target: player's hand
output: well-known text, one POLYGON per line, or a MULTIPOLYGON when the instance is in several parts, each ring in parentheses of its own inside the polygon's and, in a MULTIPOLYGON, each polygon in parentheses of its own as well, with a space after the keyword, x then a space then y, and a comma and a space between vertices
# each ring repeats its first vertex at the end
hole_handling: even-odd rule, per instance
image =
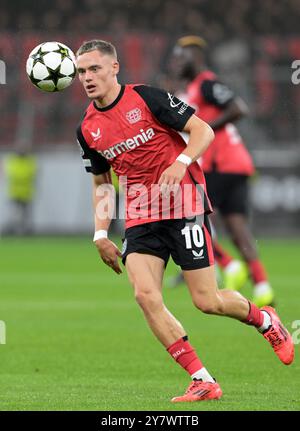
POLYGON ((179 185, 183 178, 187 170, 187 166, 183 163, 179 161, 176 161, 171 165, 162 173, 158 183, 160 187, 160 191, 161 195, 165 197, 169 196, 171 189, 175 194, 179 187, 179 185))
POLYGON ((102 238, 96 241, 95 240, 95 244, 101 257, 101 258, 105 264, 112 268, 117 274, 121 274, 123 272, 122 271, 119 265, 118 258, 122 256, 122 255, 117 246, 111 241, 107 238, 102 238))

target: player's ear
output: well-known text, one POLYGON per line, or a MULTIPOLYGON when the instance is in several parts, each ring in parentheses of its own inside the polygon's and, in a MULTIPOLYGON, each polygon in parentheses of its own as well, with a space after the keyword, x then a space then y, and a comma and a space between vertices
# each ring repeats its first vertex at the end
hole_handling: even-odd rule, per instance
POLYGON ((116 60, 113 64, 113 72, 115 77, 119 72, 120 66, 119 67, 119 62, 117 61, 116 60))

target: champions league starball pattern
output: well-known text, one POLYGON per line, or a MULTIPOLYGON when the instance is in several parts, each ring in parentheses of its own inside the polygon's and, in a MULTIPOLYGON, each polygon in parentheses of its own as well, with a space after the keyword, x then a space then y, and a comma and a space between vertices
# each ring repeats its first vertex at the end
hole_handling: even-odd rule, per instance
POLYGON ((68 87, 72 82, 76 75, 75 56, 71 49, 67 46, 59 42, 45 42, 34 48, 29 55, 26 65, 26 72, 31 82, 39 89, 46 92, 54 92, 61 91, 68 87))

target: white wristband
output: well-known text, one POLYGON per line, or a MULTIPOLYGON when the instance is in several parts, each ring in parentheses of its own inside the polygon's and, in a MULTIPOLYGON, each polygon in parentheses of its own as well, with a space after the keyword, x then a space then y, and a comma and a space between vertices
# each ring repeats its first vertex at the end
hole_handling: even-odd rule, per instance
POLYGON ((103 238, 107 238, 108 236, 107 230, 99 230, 95 232, 93 240, 94 242, 98 240, 103 238))
POLYGON ((188 166, 192 163, 192 159, 188 156, 182 153, 176 158, 176 160, 181 162, 188 166))

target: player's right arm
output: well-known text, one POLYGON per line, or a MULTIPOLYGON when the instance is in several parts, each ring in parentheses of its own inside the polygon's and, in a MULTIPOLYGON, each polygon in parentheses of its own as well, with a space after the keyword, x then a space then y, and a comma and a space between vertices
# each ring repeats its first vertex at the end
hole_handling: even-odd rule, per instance
POLYGON ((103 261, 109 266, 118 274, 122 272, 118 262, 118 256, 121 256, 121 253, 113 242, 109 240, 107 236, 112 216, 114 213, 115 194, 111 179, 110 166, 106 159, 94 149, 90 148, 83 133, 81 125, 77 128, 77 137, 78 143, 81 149, 81 155, 86 171, 93 174, 93 200, 95 219, 95 231, 94 242, 103 261))
POLYGON ((95 234, 94 241, 103 262, 109 266, 118 274, 122 273, 118 260, 122 255, 117 246, 106 236, 110 225, 112 216, 114 212, 115 200, 115 192, 112 183, 110 170, 102 174, 93 175, 93 200, 95 219, 95 234), (97 238, 97 233, 100 233, 101 238, 97 238))

